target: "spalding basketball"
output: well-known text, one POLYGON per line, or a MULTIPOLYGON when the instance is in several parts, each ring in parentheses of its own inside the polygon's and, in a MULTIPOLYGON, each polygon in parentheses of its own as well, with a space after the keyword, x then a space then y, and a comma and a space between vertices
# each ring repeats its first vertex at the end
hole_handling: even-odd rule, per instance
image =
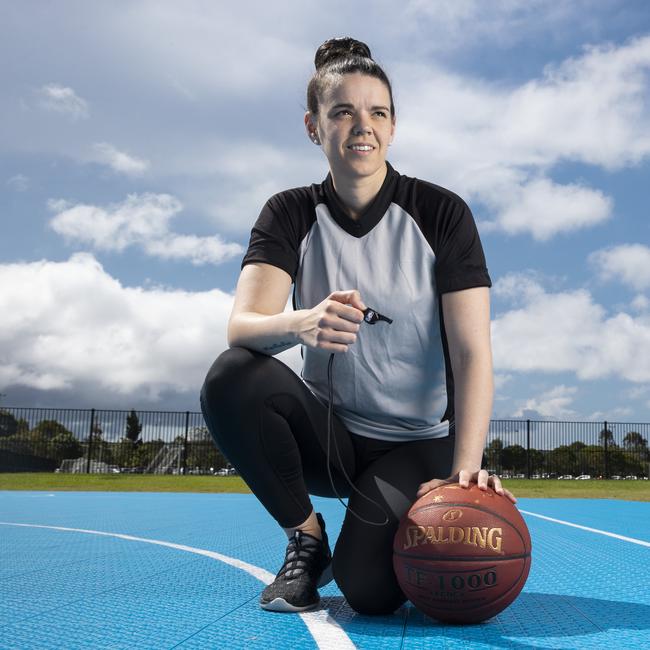
POLYGON ((531 561, 531 541, 528 529, 519 511, 507 497, 499 495, 490 488, 483 490, 474 483, 465 488, 456 483, 442 486, 429 492, 416 501, 402 518, 394 539, 393 564, 398 583, 408 599, 425 614, 440 621, 460 623, 477 623, 496 615, 512 603, 522 590, 529 573, 531 561))

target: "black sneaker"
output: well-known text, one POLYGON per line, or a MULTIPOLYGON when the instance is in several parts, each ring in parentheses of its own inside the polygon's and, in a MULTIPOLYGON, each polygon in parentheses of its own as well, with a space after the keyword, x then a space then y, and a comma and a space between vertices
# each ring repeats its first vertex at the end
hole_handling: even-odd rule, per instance
POLYGON ((332 580, 331 563, 331 553, 325 528, 325 523, 320 513, 316 514, 322 533, 322 540, 299 530, 289 539, 284 562, 274 581, 263 590, 260 600, 260 605, 263 609, 279 612, 298 612, 307 610, 317 606, 320 600, 317 588, 325 585, 332 580))

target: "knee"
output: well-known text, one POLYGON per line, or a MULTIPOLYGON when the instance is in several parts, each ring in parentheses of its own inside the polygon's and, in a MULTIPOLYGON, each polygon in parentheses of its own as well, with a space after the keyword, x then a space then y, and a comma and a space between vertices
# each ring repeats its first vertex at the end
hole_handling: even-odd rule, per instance
POLYGON ((231 400, 239 394, 240 384, 245 380, 250 364, 255 362, 255 354, 252 350, 242 347, 233 347, 225 350, 218 356, 209 369, 205 378, 200 394, 202 404, 210 404, 231 400))
POLYGON ((391 615, 407 600, 397 584, 391 566, 390 573, 380 571, 370 570, 364 573, 358 571, 348 572, 343 572, 341 567, 334 561, 333 572, 337 583, 351 608, 361 615, 391 615))

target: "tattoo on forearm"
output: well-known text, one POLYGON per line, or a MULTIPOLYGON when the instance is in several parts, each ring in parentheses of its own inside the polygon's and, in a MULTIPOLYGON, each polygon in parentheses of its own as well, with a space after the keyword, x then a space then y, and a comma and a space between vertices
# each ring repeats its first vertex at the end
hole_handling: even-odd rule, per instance
POLYGON ((272 350, 291 345, 291 341, 286 341, 288 342, 282 342, 274 344, 270 346, 264 346, 263 349, 266 350, 272 350))

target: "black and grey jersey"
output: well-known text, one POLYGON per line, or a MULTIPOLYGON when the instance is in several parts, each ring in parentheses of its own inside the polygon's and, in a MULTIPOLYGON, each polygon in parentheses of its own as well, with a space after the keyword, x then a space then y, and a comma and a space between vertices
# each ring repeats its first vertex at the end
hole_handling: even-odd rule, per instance
MULTIPOLYGON (((368 437, 397 441, 448 436, 454 429, 454 383, 443 319, 441 294, 491 284, 481 243, 471 210, 458 195, 438 185, 398 173, 387 161, 387 174, 379 192, 356 221, 349 216, 335 190, 330 172, 322 183, 285 190, 269 197, 252 229, 249 245, 240 266, 255 262, 269 263, 286 271, 293 281, 293 309, 310 309, 334 291, 357 289, 364 304, 393 320, 361 325, 356 340, 345 353, 336 353, 332 366, 334 412, 350 431, 368 437)), ((329 402, 327 369, 330 353, 303 345, 301 379, 325 406, 329 402)))

